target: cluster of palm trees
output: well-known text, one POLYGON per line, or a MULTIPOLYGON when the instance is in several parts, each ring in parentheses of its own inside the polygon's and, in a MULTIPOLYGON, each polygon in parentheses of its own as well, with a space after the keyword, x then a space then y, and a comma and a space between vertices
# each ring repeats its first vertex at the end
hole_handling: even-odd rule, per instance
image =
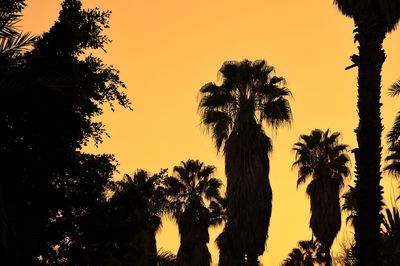
MULTIPOLYGON (((119 227, 119 231, 103 230, 116 237, 114 241, 108 241, 108 250, 117 245, 119 250, 107 257, 118 261, 124 265, 134 265, 165 266, 169 265, 194 266, 209 266, 211 262, 211 256, 207 246, 209 239, 208 230, 210 226, 217 226, 225 220, 225 199, 221 193, 222 181, 214 176, 216 168, 196 160, 189 159, 174 167, 172 176, 168 175, 166 169, 152 175, 144 170, 137 170, 133 176, 125 175, 123 180, 116 182, 112 188, 113 194, 105 207, 111 212, 107 217, 112 217, 115 229, 119 227), (179 228, 180 240, 180 246, 176 256, 167 252, 157 252, 156 243, 156 233, 161 228, 162 215, 167 215, 175 221, 179 228)), ((99 262, 110 261, 110 259, 101 258, 99 262)), ((97 235, 100 230, 96 230, 97 235)))
MULTIPOLYGON (((293 120, 289 100, 292 95, 283 77, 275 76, 275 69, 264 60, 226 61, 219 70, 222 77, 222 83, 207 83, 200 90, 199 109, 202 123, 208 130, 215 142, 216 150, 223 153, 225 159, 226 195, 222 194, 222 181, 214 177, 215 167, 190 159, 174 167, 171 177, 165 169, 154 175, 140 169, 132 176, 126 175, 123 180, 110 184, 111 197, 83 215, 76 214, 80 232, 74 235, 76 246, 66 237, 62 239, 70 265, 149 265, 210 266, 211 256, 207 247, 209 240, 208 227, 224 224, 224 229, 216 240, 220 253, 219 266, 256 266, 260 264, 259 258, 265 251, 272 208, 272 190, 269 179, 270 166, 269 157, 273 144, 266 131, 290 124, 293 120), (163 214, 170 215, 179 227, 180 247, 176 256, 169 253, 157 251, 155 235, 161 226, 163 214)), ((359 124, 356 130, 358 147, 352 150, 355 156, 355 186, 351 186, 344 196, 345 201, 342 207, 350 213, 349 218, 354 228, 354 243, 347 254, 346 265, 400 265, 400 216, 397 208, 383 210, 381 179, 382 126, 380 113, 381 69, 386 57, 382 45, 387 33, 394 31, 400 19, 400 0, 334 0, 335 4, 344 15, 353 18, 355 25, 354 38, 358 45, 359 54, 350 56, 353 64, 345 69, 358 68, 358 104, 359 124)), ((308 183, 306 192, 310 200, 311 217, 309 225, 313 234, 313 240, 299 242, 299 247, 292 250, 283 265, 313 265, 317 263, 332 265, 330 249, 341 227, 341 214, 340 195, 345 183, 351 172, 348 146, 339 142, 340 133, 315 129, 308 135, 302 135, 293 148, 296 154, 293 165, 298 171, 297 186, 308 183)), ((0 60, 10 60, 21 54, 30 44, 35 44, 35 51, 46 51, 46 42, 37 40, 30 35, 17 32, 15 26, 19 19, 18 12, 9 13, 7 8, 18 11, 24 6, 23 1, 9 1, 10 7, 4 4, 0 16, 0 60)), ((396 177, 400 177, 400 114, 388 136, 389 152, 384 170, 396 177)), ((9 249, 9 240, 3 195, 6 188, 0 183, 0 244, 3 251, 9 249)), ((109 98, 125 103, 124 96, 114 91, 109 98)), ((400 95, 400 82, 393 85, 390 91, 393 96, 400 95)), ((80 1, 64 1, 64 6, 70 6, 73 11, 80 1)), ((53 27, 53 34, 58 37, 65 28, 53 27)), ((112 74, 110 80, 119 86, 125 86, 112 74)), ((70 52, 74 60, 80 52, 80 47, 70 52)), ((62 47, 54 51, 58 55, 68 54, 62 47)), ((99 37, 97 45, 101 48, 106 40, 99 37)), ((90 57, 88 62, 95 66, 98 62, 90 57)), ((93 124, 92 135, 97 128, 103 134, 101 128, 93 124)), ((57 261, 62 265, 62 258, 57 261)), ((77 141, 80 146, 83 141, 77 141)))

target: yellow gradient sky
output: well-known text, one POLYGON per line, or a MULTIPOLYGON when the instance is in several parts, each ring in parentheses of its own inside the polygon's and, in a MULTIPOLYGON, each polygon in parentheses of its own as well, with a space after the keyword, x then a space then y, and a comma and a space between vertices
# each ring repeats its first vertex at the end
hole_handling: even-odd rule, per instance
MULTIPOLYGON (((107 111, 101 119, 106 125, 111 138, 106 140, 98 149, 88 148, 93 152, 116 154, 121 174, 130 173, 140 167, 156 173, 161 168, 170 168, 189 158, 197 159, 216 166, 218 170, 217 176, 225 181, 223 157, 217 154, 210 136, 201 128, 197 107, 198 89, 207 82, 217 80, 217 72, 225 60, 265 59, 276 68, 277 74, 285 77, 295 97, 291 102, 294 115, 294 122, 291 128, 283 128, 274 133, 267 129, 267 133, 273 137, 274 150, 271 159, 270 179, 273 190, 273 208, 266 253, 261 259, 265 265, 278 265, 299 240, 310 239, 312 234, 308 228, 309 215, 309 203, 305 193, 305 186, 296 191, 296 171, 290 169, 294 159, 291 148, 301 134, 309 133, 314 128, 328 129, 343 132, 343 142, 354 148, 356 144, 354 129, 357 124, 356 99, 356 69, 344 70, 350 63, 349 56, 356 52, 356 46, 353 42, 353 22, 339 13, 330 0, 247 0, 119 0, 109 1, 83 0, 85 7, 98 7, 112 10, 111 29, 105 31, 113 41, 107 48, 107 52, 98 54, 106 63, 114 65, 121 73, 121 77, 127 84, 127 93, 133 104, 133 112, 119 109, 114 113, 107 111)), ((400 100, 387 97, 387 87, 400 76, 400 32, 388 35, 384 46, 388 56, 383 71, 382 115, 386 133, 400 107, 400 100)), ((23 23, 24 30, 39 34, 48 29, 57 17, 61 0, 28 0, 23 23)), ((176 225, 165 219, 163 229, 158 235, 158 247, 176 252, 179 246, 179 237, 176 225)), ((209 246, 215 265, 218 261, 218 254, 214 241, 221 228, 211 229, 211 240, 209 246)), ((385 187, 388 192, 397 187, 397 182, 385 176, 385 187)), ((342 230, 334 246, 335 251, 345 230, 342 230)), ((387 199, 393 198, 393 194, 387 193, 387 199)))

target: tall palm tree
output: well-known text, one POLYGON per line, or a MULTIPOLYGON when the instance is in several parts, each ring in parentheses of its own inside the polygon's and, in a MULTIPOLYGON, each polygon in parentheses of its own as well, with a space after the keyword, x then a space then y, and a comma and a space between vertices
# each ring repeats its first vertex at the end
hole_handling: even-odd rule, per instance
POLYGON ((223 79, 221 84, 207 83, 200 89, 201 97, 199 105, 203 123, 211 133, 215 141, 217 150, 223 150, 225 157, 225 170, 227 177, 227 220, 224 237, 230 242, 232 265, 240 265, 246 261, 250 265, 257 265, 257 258, 265 251, 265 244, 268 237, 268 230, 272 206, 272 192, 269 180, 269 161, 268 154, 272 148, 271 140, 265 133, 263 129, 264 122, 275 129, 292 121, 292 114, 288 99, 291 95, 290 90, 285 87, 285 80, 281 77, 274 76, 274 67, 268 66, 265 60, 252 61, 244 60, 240 62, 234 61, 226 61, 219 71, 223 79))
POLYGON ((224 213, 221 203, 222 198, 220 192, 222 183, 219 179, 212 177, 215 172, 215 166, 207 165, 197 160, 189 160, 180 163, 182 164, 174 167, 174 176, 167 178, 165 184, 168 197, 170 201, 170 210, 178 225, 181 243, 177 255, 177 265, 182 266, 209 266, 211 262, 211 256, 207 247, 209 240, 208 228, 213 225, 217 225, 222 222, 224 213))
POLYGON ((380 113, 381 69, 385 59, 385 55, 382 44, 386 34, 394 30, 398 24, 400 17, 400 0, 333 0, 344 15, 353 18, 355 25, 355 40, 359 44, 358 48, 359 54, 351 56, 354 66, 358 66, 358 103, 359 125, 355 131, 357 136, 358 148, 354 150, 356 161, 356 184, 355 188, 356 198, 356 215, 354 219, 356 247, 356 256, 360 265, 380 265, 380 257, 380 234, 382 189, 380 185, 381 175, 380 169, 381 157, 381 142, 382 126, 380 113))
POLYGON ((309 178, 312 178, 307 187, 307 193, 310 198, 311 212, 310 227, 318 242, 322 244, 323 251, 326 253, 326 265, 331 265, 330 248, 341 226, 340 198, 339 193, 344 183, 344 179, 350 175, 349 158, 347 154, 348 145, 340 144, 338 138, 341 134, 337 132, 330 134, 329 130, 324 132, 318 129, 314 129, 310 135, 301 135, 301 141, 294 144, 293 150, 296 152, 296 160, 293 166, 298 168, 298 175, 297 186, 306 183, 309 178))

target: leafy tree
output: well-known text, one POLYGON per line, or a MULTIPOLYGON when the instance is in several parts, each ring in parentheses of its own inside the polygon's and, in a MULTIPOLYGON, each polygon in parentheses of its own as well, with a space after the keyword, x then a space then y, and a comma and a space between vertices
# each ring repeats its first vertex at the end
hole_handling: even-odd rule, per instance
POLYGON ((311 213, 310 226, 318 242, 322 244, 322 249, 326 254, 326 265, 331 265, 330 248, 341 226, 340 196, 339 194, 344 182, 345 178, 350 175, 349 160, 346 151, 349 146, 339 143, 338 138, 341 134, 337 132, 330 134, 329 130, 324 132, 318 129, 314 129, 310 135, 300 135, 301 141, 294 144, 293 150, 296 152, 296 160, 293 166, 298 168, 298 175, 297 186, 301 185, 311 178, 311 180, 307 187, 307 193, 310 198, 311 213))
MULTIPOLYGON (((105 199, 104 191, 115 170, 116 165, 112 155, 95 155, 82 152, 82 148, 90 141, 100 143, 105 130, 103 125, 93 119, 102 114, 104 104, 116 103, 124 107, 129 107, 129 101, 121 90, 125 85, 120 79, 117 71, 92 55, 85 55, 86 49, 102 49, 109 41, 101 32, 108 24, 109 12, 103 12, 97 9, 83 10, 79 0, 64 0, 58 19, 49 31, 36 40, 33 50, 16 58, 14 63, 0 69, 2 100, 0 107, 0 158, 4 165, 1 183, 5 213, 7 217, 6 230, 2 224, 2 230, 7 232, 12 242, 8 253, 12 261, 6 265, 32 265, 47 264, 56 265, 62 262, 63 258, 58 257, 81 233, 80 218, 103 203, 105 199)), ((23 1, 16 1, 16 7, 22 7, 23 1)))
MULTIPOLYGON (((227 220, 223 242, 230 242, 230 255, 231 265, 240 265, 244 263, 251 265, 257 265, 258 256, 264 253, 267 237, 272 205, 272 192, 269 180, 269 161, 268 154, 272 148, 271 140, 265 133, 263 129, 264 121, 273 128, 277 128, 292 121, 292 115, 288 100, 291 95, 290 89, 286 88, 284 78, 273 75, 274 69, 263 60, 251 62, 247 60, 240 61, 226 61, 219 71, 223 79, 222 84, 208 83, 200 89, 201 99, 199 105, 203 124, 210 130, 218 151, 223 150, 225 157, 225 170, 227 177, 227 220)), ((219 265, 229 265, 221 260, 219 265)))
POLYGON ((400 19, 400 0, 333 0, 344 15, 353 18, 355 25, 355 40, 358 44, 358 55, 351 56, 354 66, 358 66, 358 104, 359 124, 356 130, 358 148, 354 150, 356 161, 356 174, 355 197, 357 202, 354 220, 356 247, 356 254, 359 265, 380 265, 381 258, 380 232, 380 226, 381 220, 380 216, 382 196, 382 189, 380 185, 381 175, 380 169, 381 157, 381 142, 382 126, 380 113, 381 69, 385 59, 385 55, 382 45, 387 33, 394 31, 400 19))
POLYGON ((170 202, 170 210, 178 225, 181 242, 177 256, 177 264, 181 266, 209 266, 211 262, 211 256, 208 250, 207 245, 209 238, 208 228, 213 225, 217 225, 222 222, 224 213, 221 200, 220 189, 222 184, 219 179, 212 177, 215 171, 215 166, 207 165, 197 160, 189 160, 182 162, 180 166, 174 166, 174 176, 166 178, 166 189, 170 202))

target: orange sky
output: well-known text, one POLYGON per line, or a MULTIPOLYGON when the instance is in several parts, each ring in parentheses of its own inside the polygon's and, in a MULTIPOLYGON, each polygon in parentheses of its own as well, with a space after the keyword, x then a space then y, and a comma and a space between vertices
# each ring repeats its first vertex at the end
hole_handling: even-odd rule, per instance
MULTIPOLYGON (((265 59, 276 68, 277 74, 285 77, 295 97, 291 102, 295 121, 291 128, 283 128, 274 133, 267 129, 267 133, 273 137, 274 150, 271 159, 270 179, 274 194, 272 215, 266 252, 262 258, 264 265, 279 265, 298 240, 310 239, 311 233, 308 227, 309 215, 309 203, 305 193, 305 186, 296 191, 296 172, 290 169, 295 156, 290 150, 300 135, 317 128, 343 132, 343 142, 354 148, 356 144, 354 129, 357 125, 356 100, 356 68, 345 72, 345 67, 351 64, 349 56, 356 52, 356 46, 353 42, 353 22, 339 13, 330 0, 282 0, 278 1, 266 0, 201 0, 123 0, 107 1, 85 0, 85 7, 98 7, 112 10, 111 29, 105 31, 114 42, 107 47, 107 52, 98 54, 106 63, 114 65, 121 73, 121 77, 127 84, 127 93, 133 104, 133 111, 117 109, 114 113, 108 111, 101 119, 106 125, 111 138, 106 140, 98 149, 88 148, 91 152, 114 153, 120 165, 120 173, 131 173, 139 167, 155 172, 162 168, 170 168, 189 158, 197 159, 216 166, 218 170, 217 176, 225 181, 223 157, 217 154, 210 136, 201 128, 197 107, 197 98, 200 87, 210 81, 217 81, 217 71, 225 60, 265 59)), ((387 87, 400 77, 399 67, 400 63, 400 32, 387 36, 385 47, 388 56, 383 71, 382 115, 386 133, 399 109, 397 104, 400 100, 387 97, 387 87)), ((39 34, 48 29, 57 17, 60 0, 28 0, 23 23, 24 30, 39 34)), ((177 228, 172 222, 165 220, 163 228, 158 237, 158 247, 176 252, 179 246, 179 237, 177 228)), ((214 241, 221 228, 211 229, 211 240, 209 246, 215 265, 218 261, 218 254, 214 241)), ((397 186, 397 182, 385 177, 385 187, 388 192, 397 186)), ((343 229, 339 236, 339 243, 343 233, 343 229)), ((388 199, 394 195, 387 194, 388 199)), ((339 248, 336 242, 334 249, 339 248)))

